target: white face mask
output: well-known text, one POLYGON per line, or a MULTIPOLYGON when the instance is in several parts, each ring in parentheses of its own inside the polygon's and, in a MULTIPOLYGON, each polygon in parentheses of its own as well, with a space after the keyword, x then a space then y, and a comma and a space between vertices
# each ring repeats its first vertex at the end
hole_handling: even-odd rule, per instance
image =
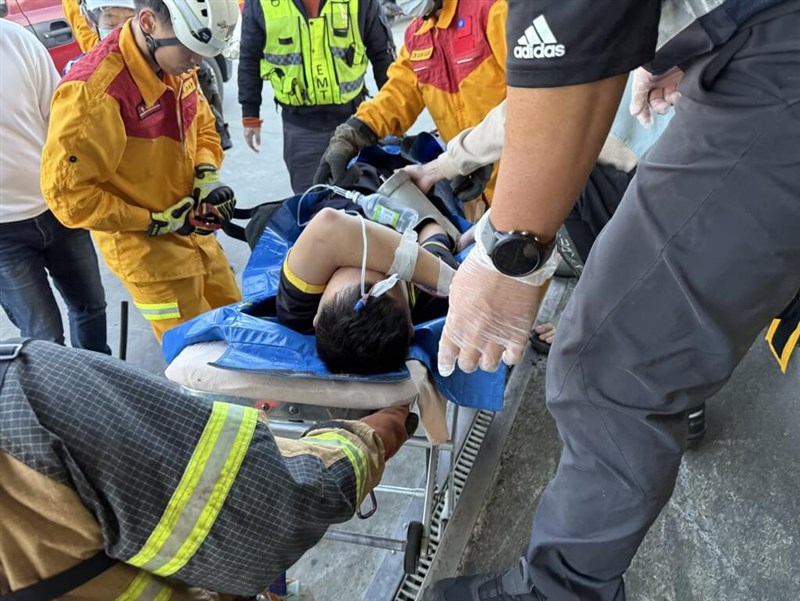
POLYGON ((104 39, 113 32, 115 28, 109 29, 102 28, 98 28, 98 36, 100 40, 104 39))
POLYGON ((423 17, 431 12, 434 8, 435 4, 435 0, 396 0, 398 7, 402 10, 404 14, 410 17, 423 17))

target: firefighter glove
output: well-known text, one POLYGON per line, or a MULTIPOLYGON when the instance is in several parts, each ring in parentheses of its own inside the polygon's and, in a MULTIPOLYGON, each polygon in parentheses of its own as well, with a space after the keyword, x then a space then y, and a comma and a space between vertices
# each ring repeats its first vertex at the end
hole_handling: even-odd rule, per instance
POLYGON ((198 222, 203 222, 215 226, 218 230, 223 221, 231 221, 236 203, 233 190, 221 182, 217 168, 209 164, 200 164, 195 169, 195 176, 193 190, 193 195, 196 204, 193 217, 198 222))
POLYGON ((451 183, 451 187, 453 192, 460 201, 467 202, 477 198, 483 194, 491 178, 493 170, 493 164, 491 164, 480 167, 471 173, 466 175, 459 175, 454 178, 451 183))
POLYGON ((190 220, 195 200, 189 197, 185 197, 163 211, 150 213, 151 221, 146 231, 148 236, 156 236, 171 233, 175 233, 181 235, 190 235, 195 229, 190 220))
POLYGON ((337 127, 322 158, 314 179, 314 184, 339 184, 348 171, 348 164, 359 152, 363 148, 376 144, 378 139, 374 132, 361 120, 351 117, 347 122, 337 127))

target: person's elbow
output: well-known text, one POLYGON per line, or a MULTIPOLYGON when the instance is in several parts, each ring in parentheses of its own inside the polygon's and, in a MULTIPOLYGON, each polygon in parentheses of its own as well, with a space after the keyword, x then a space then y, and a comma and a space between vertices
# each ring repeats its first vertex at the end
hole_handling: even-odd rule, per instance
POLYGON ((347 214, 339 210, 330 207, 326 207, 321 210, 312 218, 307 227, 307 230, 314 234, 314 238, 326 243, 332 243, 338 232, 344 229, 350 218, 347 214))
POLYGON ((47 176, 47 171, 43 169, 40 182, 40 186, 43 198, 49 209, 61 224, 69 228, 77 228, 82 226, 82 220, 77 218, 72 203, 72 197, 68 194, 58 185, 56 180, 47 176))
POLYGON ((90 229, 94 226, 93 219, 88 215, 83 215, 82 211, 76 210, 76 208, 71 202, 64 202, 63 197, 45 195, 45 202, 52 213, 61 224, 67 228, 72 229, 76 229, 83 228, 90 229))

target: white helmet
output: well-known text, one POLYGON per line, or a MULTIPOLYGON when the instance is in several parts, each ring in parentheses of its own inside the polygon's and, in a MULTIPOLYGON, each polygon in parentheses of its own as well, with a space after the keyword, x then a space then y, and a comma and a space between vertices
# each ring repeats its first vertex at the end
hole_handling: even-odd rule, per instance
POLYGON ((170 13, 172 25, 176 36, 181 43, 192 51, 206 57, 213 57, 225 50, 232 40, 239 15, 239 9, 237 0, 163 0, 170 13))
POLYGON ((110 8, 112 7, 127 8, 131 10, 135 10, 134 0, 84 0, 84 3, 86 10, 91 11, 102 8, 110 8))

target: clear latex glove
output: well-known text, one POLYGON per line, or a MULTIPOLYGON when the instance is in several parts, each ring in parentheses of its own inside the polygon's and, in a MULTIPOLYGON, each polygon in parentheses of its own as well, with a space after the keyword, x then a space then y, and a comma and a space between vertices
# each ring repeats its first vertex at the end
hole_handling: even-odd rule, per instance
POLYGON ((244 127, 244 136, 247 146, 257 153, 260 151, 261 143, 261 127, 244 127))
POLYGON ((636 117, 643 126, 650 128, 653 120, 652 113, 663 115, 670 110, 681 96, 678 87, 684 76, 684 71, 677 67, 673 68, 658 76, 654 75, 641 66, 634 73, 632 87, 632 94, 629 109, 630 114, 636 117))
POLYGON ((479 367, 486 371, 495 371, 502 359, 508 366, 518 363, 522 358, 538 308, 537 288, 521 280, 501 274, 494 266, 482 246, 477 244, 457 271, 451 288, 448 313, 438 351, 438 370, 444 376, 449 376, 454 370, 456 363, 463 372, 471 373, 479 367))
POLYGON ((436 161, 432 161, 423 165, 409 165, 398 170, 406 173, 414 184, 426 195, 436 183, 445 179, 444 175, 441 171, 436 161))

